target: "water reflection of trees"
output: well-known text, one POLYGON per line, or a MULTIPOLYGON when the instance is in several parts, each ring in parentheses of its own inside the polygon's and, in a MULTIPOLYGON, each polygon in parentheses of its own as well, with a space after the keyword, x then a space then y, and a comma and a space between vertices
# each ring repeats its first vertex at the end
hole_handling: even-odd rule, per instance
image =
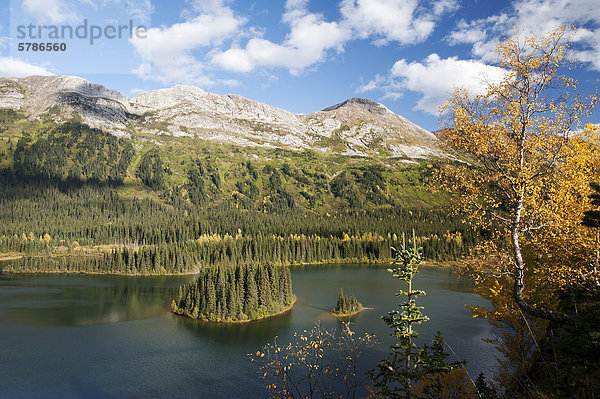
POLYGON ((234 343, 242 342, 252 348, 262 347, 264 343, 273 339, 275 335, 284 336, 291 335, 292 317, 293 310, 270 318, 250 322, 237 324, 223 323, 212 323, 173 315, 177 320, 178 327, 189 331, 192 335, 201 339, 206 340, 214 344, 230 347, 234 343))
POLYGON ((144 319, 168 314, 170 301, 177 295, 179 285, 189 281, 190 277, 125 278, 121 277, 72 276, 4 276, 0 282, 0 288, 8 288, 4 294, 0 294, 5 312, 5 318, 25 325, 42 326, 80 326, 101 324, 144 319))

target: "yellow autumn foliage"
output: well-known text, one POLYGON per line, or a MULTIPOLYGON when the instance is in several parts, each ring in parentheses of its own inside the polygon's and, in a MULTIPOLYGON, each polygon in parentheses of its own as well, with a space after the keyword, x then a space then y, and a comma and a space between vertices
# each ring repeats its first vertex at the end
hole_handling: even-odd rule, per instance
POLYGON ((499 64, 506 72, 502 81, 488 83, 486 93, 475 95, 458 88, 444 107, 442 140, 463 160, 445 168, 437 183, 455 195, 457 209, 463 211, 481 234, 482 242, 465 265, 481 280, 507 278, 514 282, 514 300, 520 309, 533 316, 557 320, 563 317, 547 307, 530 302, 527 291, 527 275, 535 275, 533 282, 544 280, 544 286, 552 292, 571 284, 585 284, 587 265, 594 253, 595 233, 580 225, 583 212, 589 208, 590 181, 600 179, 600 143, 597 126, 581 126, 598 101, 596 95, 582 98, 577 95, 577 81, 560 73, 565 70, 571 28, 561 27, 543 36, 529 36, 521 32, 514 38, 505 40, 497 48, 499 64))

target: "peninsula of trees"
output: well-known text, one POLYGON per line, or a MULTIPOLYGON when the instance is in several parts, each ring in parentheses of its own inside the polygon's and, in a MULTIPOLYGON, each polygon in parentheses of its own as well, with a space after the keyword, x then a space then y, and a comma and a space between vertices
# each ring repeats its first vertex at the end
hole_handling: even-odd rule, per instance
POLYGON ((295 302, 295 297, 292 293, 292 284, 290 271, 288 267, 279 267, 272 265, 260 265, 245 264, 232 267, 223 266, 206 268, 202 270, 197 280, 186 286, 181 287, 177 299, 173 301, 171 306, 174 313, 192 318, 214 322, 244 322, 261 319, 283 313, 291 309, 295 302))

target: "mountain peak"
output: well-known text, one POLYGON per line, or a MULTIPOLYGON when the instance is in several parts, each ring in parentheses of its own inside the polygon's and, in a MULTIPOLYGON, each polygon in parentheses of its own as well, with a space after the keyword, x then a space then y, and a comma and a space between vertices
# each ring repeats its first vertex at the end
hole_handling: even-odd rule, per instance
POLYGON ((179 104, 200 101, 206 96, 207 92, 198 87, 189 85, 176 85, 171 87, 158 89, 153 91, 143 92, 130 99, 130 103, 135 107, 139 107, 147 109, 157 109, 175 106, 179 104))
POLYGON ((181 85, 140 93, 133 98, 78 77, 66 76, 51 76, 16 79, 0 79, 0 106, 18 109, 31 118, 51 118, 58 123, 78 117, 85 123, 119 136, 129 136, 133 131, 148 134, 182 136, 236 145, 274 147, 295 150, 313 149, 320 152, 354 156, 364 156, 416 158, 445 157, 435 136, 377 102, 360 98, 352 98, 321 111, 300 115, 236 95, 218 95, 194 86, 181 85))
POLYGON ((381 104, 371 100, 362 98, 355 97, 347 100, 335 105, 326 108, 321 111, 325 112, 337 110, 337 109, 350 106, 357 106, 365 108, 371 112, 378 113, 382 113, 391 112, 388 108, 381 104))
POLYGON ((22 78, 11 78, 7 79, 16 83, 27 89, 38 92, 51 93, 74 93, 89 97, 99 97, 118 98, 120 101, 126 98, 123 94, 77 76, 65 75, 56 75, 44 76, 39 75, 22 78))

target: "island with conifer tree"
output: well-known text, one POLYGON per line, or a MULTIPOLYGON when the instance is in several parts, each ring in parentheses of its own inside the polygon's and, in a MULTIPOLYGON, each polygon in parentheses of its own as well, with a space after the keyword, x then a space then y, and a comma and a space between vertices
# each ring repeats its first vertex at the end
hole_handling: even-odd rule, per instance
POLYGON ((180 287, 179 293, 176 299, 172 301, 171 308, 172 312, 176 314, 210 322, 241 323, 267 318, 287 312, 293 308, 296 298, 292 293, 292 283, 289 267, 269 265, 244 265, 210 267, 203 269, 196 280, 187 285, 180 287))
POLYGON ((355 297, 353 296, 348 297, 344 295, 342 287, 340 290, 337 301, 336 306, 331 312, 332 315, 336 317, 349 317, 357 314, 364 310, 363 305, 357 301, 355 297))

